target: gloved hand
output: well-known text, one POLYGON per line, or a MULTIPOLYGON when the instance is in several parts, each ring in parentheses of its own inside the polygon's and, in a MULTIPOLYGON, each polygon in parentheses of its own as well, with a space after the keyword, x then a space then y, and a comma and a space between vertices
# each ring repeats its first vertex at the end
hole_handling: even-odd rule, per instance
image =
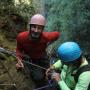
POLYGON ((61 79, 60 74, 55 72, 54 71, 51 77, 53 79, 57 82, 59 82, 61 79))
POLYGON ((51 67, 47 69, 45 73, 46 75, 46 79, 52 78, 51 77, 52 73, 55 71, 54 68, 55 67, 51 67))

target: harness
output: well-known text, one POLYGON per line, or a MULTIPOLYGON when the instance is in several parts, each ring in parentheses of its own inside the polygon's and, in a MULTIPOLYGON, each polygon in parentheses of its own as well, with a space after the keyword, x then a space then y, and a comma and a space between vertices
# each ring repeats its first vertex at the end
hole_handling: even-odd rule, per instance
MULTIPOLYGON (((77 84, 78 80, 78 79, 80 75, 80 74, 84 73, 82 72, 90 71, 90 65, 89 64, 82 67, 78 70, 74 76, 74 78, 77 84)), ((87 90, 90 90, 90 82, 88 88, 87 90)))

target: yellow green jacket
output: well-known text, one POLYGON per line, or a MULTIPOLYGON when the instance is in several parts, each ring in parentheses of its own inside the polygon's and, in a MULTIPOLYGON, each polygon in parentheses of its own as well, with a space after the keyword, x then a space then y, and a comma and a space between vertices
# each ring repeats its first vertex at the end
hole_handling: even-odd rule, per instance
MULTIPOLYGON (((72 74, 76 73, 77 70, 71 67, 69 67, 65 65, 64 64, 62 68, 62 64, 60 60, 59 60, 52 66, 56 67, 54 68, 57 69, 61 70, 61 75, 60 73, 61 81, 58 82, 58 84, 61 90, 87 90, 88 86, 90 82, 90 71, 88 71, 84 72, 79 75, 78 81, 79 82, 75 83, 74 76, 72 74)), ((85 59, 83 59, 83 63, 79 66, 82 67, 83 67, 83 66, 88 64, 87 60, 85 59)))

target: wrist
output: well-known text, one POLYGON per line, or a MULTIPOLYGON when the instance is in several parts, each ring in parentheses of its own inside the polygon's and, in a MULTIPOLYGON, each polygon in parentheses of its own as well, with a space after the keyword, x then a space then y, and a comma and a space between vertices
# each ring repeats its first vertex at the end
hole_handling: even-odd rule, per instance
POLYGON ((58 84, 62 82, 62 80, 61 78, 58 82, 58 84))
POLYGON ((17 60, 19 64, 20 62, 21 64, 22 60, 18 58, 17 60))
POLYGON ((53 65, 49 68, 51 69, 55 69, 55 67, 53 65))

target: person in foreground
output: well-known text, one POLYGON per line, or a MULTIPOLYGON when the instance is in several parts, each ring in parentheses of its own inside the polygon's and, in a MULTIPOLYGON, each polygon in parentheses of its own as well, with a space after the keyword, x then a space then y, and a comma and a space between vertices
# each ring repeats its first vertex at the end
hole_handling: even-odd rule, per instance
POLYGON ((80 47, 76 42, 66 42, 62 44, 61 44, 58 48, 57 52, 58 56, 60 59, 49 68, 47 69, 46 73, 47 77, 51 69, 52 70, 57 70, 61 72, 62 73, 54 72, 53 72, 51 76, 53 80, 55 80, 57 83, 59 87, 59 90, 90 90, 90 66, 88 62, 84 56, 80 47))
POLYGON ((44 28, 46 23, 45 17, 43 15, 39 14, 36 14, 32 16, 29 22, 29 27, 30 27, 28 31, 22 32, 18 35, 16 40, 17 40, 16 56, 17 58, 18 64, 17 62, 16 67, 17 69, 21 68, 25 68, 23 67, 28 66, 28 68, 30 72, 30 73, 35 81, 42 81, 44 77, 45 72, 46 71, 42 69, 29 64, 28 62, 25 66, 25 63, 23 63, 24 56, 26 56, 30 57, 29 62, 30 62, 37 65, 41 66, 45 68, 49 67, 49 62, 47 54, 46 49, 49 43, 51 43, 55 41, 59 38, 60 33, 56 31, 52 32, 44 32, 44 28))

